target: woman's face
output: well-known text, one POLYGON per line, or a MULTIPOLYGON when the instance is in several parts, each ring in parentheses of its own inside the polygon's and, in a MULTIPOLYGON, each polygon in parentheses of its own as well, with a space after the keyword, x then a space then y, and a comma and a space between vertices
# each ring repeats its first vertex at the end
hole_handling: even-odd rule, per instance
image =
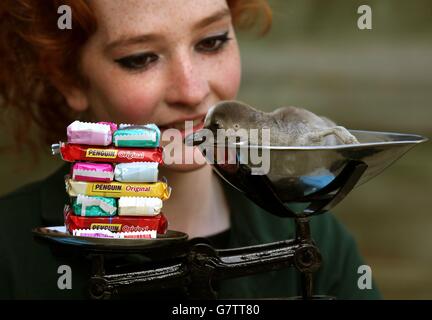
MULTIPOLYGON (((95 120, 134 124, 155 123, 163 130, 170 128, 184 130, 185 120, 193 120, 194 129, 199 128, 208 109, 220 100, 234 99, 238 92, 241 74, 239 51, 232 24, 229 10, 225 0, 91 0, 90 3, 96 15, 98 23, 98 30, 88 41, 83 49, 81 59, 81 71, 88 81, 88 87, 84 90, 65 94, 70 106, 79 111, 89 110, 95 120)), ((181 170, 187 170, 199 167, 197 163, 193 165, 172 167, 181 170)), ((188 148, 187 154, 193 152, 192 148, 188 148)))

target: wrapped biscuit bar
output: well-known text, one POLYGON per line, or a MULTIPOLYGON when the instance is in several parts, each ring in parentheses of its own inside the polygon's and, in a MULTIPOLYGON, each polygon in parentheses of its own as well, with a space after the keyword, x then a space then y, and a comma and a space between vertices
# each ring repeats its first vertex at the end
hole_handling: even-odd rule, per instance
POLYGON ((127 232, 123 232, 119 233, 119 238, 124 239, 143 239, 148 238, 152 239, 157 238, 157 234, 156 230, 147 230, 149 231, 145 231, 127 232))
POLYGON ((152 197, 153 198, 147 197, 148 198, 140 197, 120 197, 118 204, 118 208, 119 216, 154 216, 160 213, 162 208, 162 200, 158 198, 152 197))
POLYGON ((97 145, 106 146, 112 144, 112 136, 115 130, 117 129, 115 124, 111 123, 101 122, 103 123, 95 123, 75 121, 67 127, 67 134, 69 143, 78 144, 93 145, 97 145))
POLYGON ((113 181, 114 175, 114 170, 113 165, 104 163, 77 162, 73 164, 71 172, 73 179, 79 181, 86 181, 105 182, 109 182, 113 181))
POLYGON ((156 197, 166 201, 169 198, 171 189, 167 184, 168 183, 160 181, 155 183, 129 183, 111 182, 107 183, 101 182, 91 182, 77 181, 70 178, 70 176, 66 176, 65 179, 66 189, 70 197, 74 197, 80 194, 90 196, 94 196, 118 198, 126 196, 145 197, 156 197))
POLYGON ((121 124, 118 129, 113 135, 113 141, 115 146, 120 147, 145 147, 154 148, 159 146, 160 140, 160 131, 158 127, 154 124, 140 125, 127 125, 121 124))
POLYGON ((72 203, 73 210, 76 215, 83 216, 93 217, 100 216, 112 216, 116 215, 117 211, 117 203, 116 199, 112 198, 100 197, 90 197, 79 194, 77 198, 73 199, 72 203))
POLYGON ((72 144, 61 142, 58 144, 54 144, 51 146, 53 154, 60 154, 63 160, 70 162, 80 161, 103 162, 117 163, 138 162, 156 162, 162 165, 163 161, 163 153, 162 148, 126 148, 104 147, 93 147, 89 146, 72 144))
POLYGON ((117 164, 114 171, 114 176, 116 181, 125 182, 156 182, 158 178, 158 162, 135 162, 133 163, 125 163, 117 164))
POLYGON ((161 213, 153 217, 120 217, 116 216, 112 217, 84 217, 76 216, 70 206, 66 205, 64 211, 64 218, 66 229, 71 233, 77 229, 87 229, 96 230, 104 229, 109 230, 112 232, 138 232, 143 231, 156 230, 157 234, 165 234, 168 228, 168 222, 165 216, 161 213))
POLYGON ((72 231, 72 235, 75 236, 87 237, 100 238, 116 238, 115 233, 112 232, 108 230, 103 229, 103 230, 80 229, 79 229, 76 229, 72 231))
POLYGON ((156 230, 141 231, 131 232, 123 232, 115 233, 104 229, 100 230, 84 229, 75 229, 72 234, 75 236, 88 237, 101 238, 124 239, 152 239, 157 238, 156 230))

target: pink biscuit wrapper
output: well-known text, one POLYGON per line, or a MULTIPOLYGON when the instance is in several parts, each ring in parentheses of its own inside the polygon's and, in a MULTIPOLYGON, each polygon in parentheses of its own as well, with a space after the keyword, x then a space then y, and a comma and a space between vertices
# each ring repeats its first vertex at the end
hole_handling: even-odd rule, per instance
POLYGON ((71 173, 74 180, 81 181, 86 181, 109 182, 113 181, 114 169, 111 164, 100 163, 78 162, 72 166, 72 171, 71 173))
POLYGON ((76 121, 67 126, 67 135, 69 143, 91 145, 106 146, 112 144, 112 136, 114 131, 116 131, 117 127, 115 124, 106 122, 93 123, 89 123, 85 122, 76 121), (105 129, 103 125, 108 126, 109 130, 105 129))

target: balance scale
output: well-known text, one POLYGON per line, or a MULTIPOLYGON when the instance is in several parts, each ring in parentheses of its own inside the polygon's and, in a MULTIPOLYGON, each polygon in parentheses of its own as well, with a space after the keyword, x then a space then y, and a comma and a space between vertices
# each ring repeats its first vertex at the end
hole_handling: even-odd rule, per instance
POLYGON ((152 292, 174 291, 187 299, 214 299, 218 298, 217 283, 227 279, 293 267, 297 269, 301 278, 301 291, 297 297, 274 297, 300 299, 333 299, 331 296, 313 296, 313 275, 320 267, 323 258, 314 242, 309 223, 313 216, 326 213, 340 202, 356 187, 375 177, 417 144, 427 141, 426 137, 410 134, 349 130, 358 140, 360 144, 328 146, 252 146, 239 142, 221 145, 204 140, 200 130, 185 138, 186 145, 198 147, 216 172, 224 181, 243 193, 251 200, 270 214, 295 220, 296 230, 294 238, 282 241, 232 249, 214 249, 205 238, 188 239, 188 235, 179 231, 171 230, 155 239, 108 239, 72 236, 62 227, 36 228, 33 232, 35 237, 60 250, 74 250, 92 260, 92 275, 89 280, 89 296, 94 299, 104 299, 137 296, 152 292), (243 157, 252 151, 269 152, 270 170, 264 175, 253 173, 255 165, 243 157), (122 269, 111 266, 108 257, 139 254, 145 261, 122 269), (215 157, 222 152, 236 160, 220 164, 215 157), (302 207, 300 211, 294 211, 294 207, 302 207))

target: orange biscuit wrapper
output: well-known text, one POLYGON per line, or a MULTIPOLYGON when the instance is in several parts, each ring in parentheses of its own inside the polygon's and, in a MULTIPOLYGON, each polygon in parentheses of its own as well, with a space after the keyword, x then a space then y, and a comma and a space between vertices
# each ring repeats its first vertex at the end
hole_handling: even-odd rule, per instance
POLYGON ((153 183, 133 183, 109 182, 97 182, 77 181, 70 178, 70 174, 65 177, 66 189, 70 197, 75 197, 79 195, 107 197, 118 198, 127 196, 140 197, 154 197, 159 198, 162 200, 166 200, 170 197, 171 189, 165 181, 161 181, 153 183))

